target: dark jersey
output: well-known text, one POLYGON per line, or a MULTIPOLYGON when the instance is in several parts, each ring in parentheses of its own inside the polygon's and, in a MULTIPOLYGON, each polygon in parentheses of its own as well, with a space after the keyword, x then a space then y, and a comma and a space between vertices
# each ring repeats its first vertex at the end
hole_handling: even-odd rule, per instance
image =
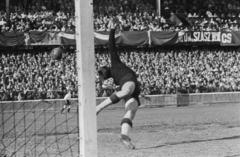
POLYGON ((115 38, 115 29, 111 29, 109 37, 109 47, 111 62, 111 67, 110 71, 115 84, 120 86, 120 89, 123 85, 123 84, 129 81, 131 81, 135 83, 135 89, 132 95, 138 102, 140 106, 139 96, 140 92, 140 85, 138 81, 137 82, 137 77, 134 71, 127 66, 123 63, 121 61, 118 54, 116 49, 115 38))

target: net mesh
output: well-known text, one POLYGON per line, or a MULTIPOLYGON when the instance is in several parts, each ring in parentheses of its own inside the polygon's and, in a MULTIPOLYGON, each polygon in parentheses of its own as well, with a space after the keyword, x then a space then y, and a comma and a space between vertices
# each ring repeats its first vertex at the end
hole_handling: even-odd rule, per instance
POLYGON ((0 102, 0 157, 11 157, 9 156, 17 157, 40 156, 48 157, 57 156, 74 156, 76 157, 79 152, 78 127, 78 108, 77 101, 72 101, 70 113, 68 113, 66 109, 63 113, 60 112, 64 101, 43 101, 8 102, 0 102))

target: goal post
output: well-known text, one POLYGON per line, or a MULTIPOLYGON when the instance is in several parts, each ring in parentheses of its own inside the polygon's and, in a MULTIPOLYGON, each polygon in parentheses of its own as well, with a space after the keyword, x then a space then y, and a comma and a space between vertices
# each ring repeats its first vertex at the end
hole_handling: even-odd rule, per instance
POLYGON ((93 11, 92 0, 75 0, 75 6, 76 40, 77 64, 78 80, 78 84, 79 106, 79 133, 80 137, 79 138, 80 142, 79 148, 80 146, 80 157, 97 157, 97 130, 96 113, 95 76, 95 64, 94 43, 93 20, 93 11))

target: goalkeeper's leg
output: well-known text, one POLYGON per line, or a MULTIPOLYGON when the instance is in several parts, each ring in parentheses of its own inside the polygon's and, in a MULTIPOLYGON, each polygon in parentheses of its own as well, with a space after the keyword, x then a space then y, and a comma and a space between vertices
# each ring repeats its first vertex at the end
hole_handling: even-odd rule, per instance
POLYGON ((129 133, 133 125, 133 123, 132 122, 134 118, 138 108, 138 103, 136 99, 135 98, 131 98, 126 101, 125 108, 126 112, 122 120, 121 125, 121 135, 120 142, 122 142, 127 149, 135 149, 135 146, 131 143, 131 139, 129 137, 129 133))
POLYGON ((127 82, 123 85, 123 86, 121 90, 115 93, 113 93, 110 97, 106 99, 98 105, 97 105, 96 109, 97 115, 99 114, 101 110, 102 110, 110 105, 118 103, 120 100, 126 97, 127 97, 131 96, 135 88, 135 83, 131 81, 127 82))

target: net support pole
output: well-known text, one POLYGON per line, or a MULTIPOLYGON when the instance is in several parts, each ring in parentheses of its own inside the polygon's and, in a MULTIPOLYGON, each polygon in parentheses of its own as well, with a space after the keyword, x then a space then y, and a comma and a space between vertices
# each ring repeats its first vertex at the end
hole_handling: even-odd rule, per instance
POLYGON ((80 138, 79 136, 80 143, 79 147, 80 151, 80 157, 97 157, 97 134, 96 111, 96 106, 95 83, 95 64, 94 43, 93 20, 93 11, 92 0, 75 0, 75 12, 76 34, 76 44, 77 62, 78 82, 79 110, 79 132, 80 138))
POLYGON ((8 23, 10 18, 9 5, 9 0, 6 0, 6 13, 7 21, 8 23))
POLYGON ((158 15, 159 16, 161 16, 161 0, 156 0, 157 7, 158 15))

